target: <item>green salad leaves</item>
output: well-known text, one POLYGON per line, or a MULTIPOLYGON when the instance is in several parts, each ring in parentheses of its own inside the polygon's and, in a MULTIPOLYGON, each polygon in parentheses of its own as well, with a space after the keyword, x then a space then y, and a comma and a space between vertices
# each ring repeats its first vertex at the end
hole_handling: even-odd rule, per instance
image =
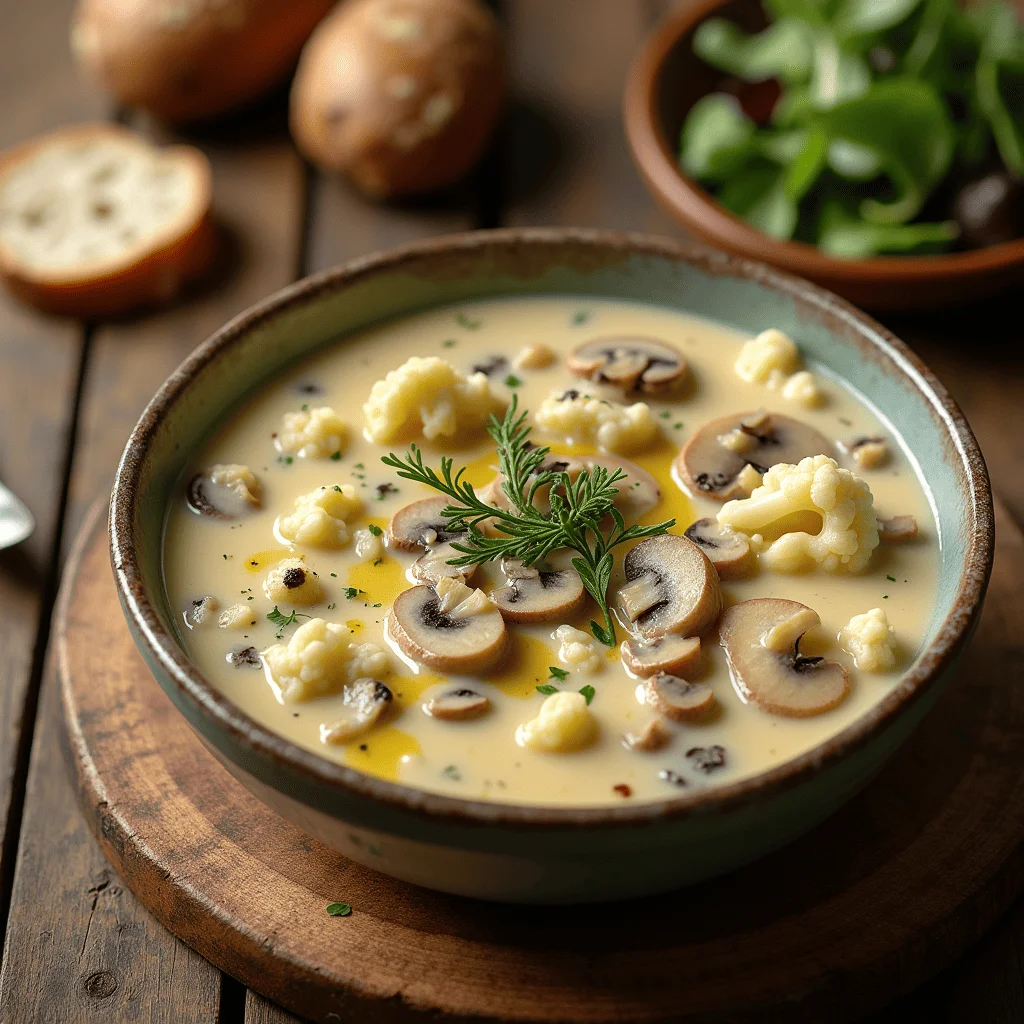
POLYGON ((722 204, 760 230, 776 238, 805 240, 836 256, 852 258, 876 254, 940 251, 958 238, 957 224, 934 214, 936 195, 952 178, 966 179, 998 160, 1014 178, 1024 178, 1024 31, 1011 5, 997 0, 963 9, 953 0, 764 0, 772 24, 750 36, 728 21, 715 17, 699 25, 692 45, 700 58, 739 81, 730 91, 705 95, 691 110, 681 132, 680 161, 684 170, 714 192, 722 204), (781 91, 766 124, 758 124, 744 109, 744 90, 777 88, 781 91))

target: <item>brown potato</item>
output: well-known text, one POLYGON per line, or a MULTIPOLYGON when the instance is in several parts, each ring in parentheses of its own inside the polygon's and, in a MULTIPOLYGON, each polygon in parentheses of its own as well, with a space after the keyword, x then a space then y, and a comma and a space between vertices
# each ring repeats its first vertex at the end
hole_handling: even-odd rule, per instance
POLYGON ((251 100, 285 77, 294 64, 308 35, 334 4, 333 0, 154 0, 141 4, 136 0, 79 0, 71 31, 72 48, 79 62, 122 103, 146 109, 166 120, 174 122, 201 120, 251 100))
POLYGON ((504 91, 503 48, 496 19, 479 0, 352 0, 342 5, 318 27, 303 51, 291 96, 291 129, 298 148, 319 167, 345 173, 362 191, 379 198, 436 190, 461 178, 479 160, 495 124, 504 91))

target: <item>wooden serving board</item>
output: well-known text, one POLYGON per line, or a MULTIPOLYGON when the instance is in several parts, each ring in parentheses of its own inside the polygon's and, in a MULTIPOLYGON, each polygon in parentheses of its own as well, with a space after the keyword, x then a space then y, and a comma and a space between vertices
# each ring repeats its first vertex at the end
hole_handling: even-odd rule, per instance
POLYGON ((1024 664, 1020 624, 1024 617, 1024 536, 999 508, 996 564, 985 613, 955 684, 900 754, 867 790, 803 841, 725 878, 652 900, 578 908, 540 909, 492 905, 428 892, 352 864, 287 824, 238 785, 205 750, 150 676, 132 644, 115 596, 101 511, 95 510, 80 538, 65 580, 58 612, 59 654, 68 754, 87 819, 116 870, 160 922, 219 967, 267 997, 313 1020, 384 1024, 407 1020, 585 1022, 784 1020, 851 1020, 930 978, 979 937, 1019 892, 1024 876, 1024 664), (352 904, 351 917, 329 917, 325 907, 334 900, 352 904))

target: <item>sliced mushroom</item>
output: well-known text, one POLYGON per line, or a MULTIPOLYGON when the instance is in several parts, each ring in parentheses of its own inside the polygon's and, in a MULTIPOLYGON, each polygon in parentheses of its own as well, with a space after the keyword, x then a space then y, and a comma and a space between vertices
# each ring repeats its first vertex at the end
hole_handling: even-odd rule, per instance
POLYGON ((698 636, 712 626, 721 612, 722 599, 718 576, 713 566, 697 545, 682 536, 667 534, 643 540, 627 554, 623 566, 627 582, 618 591, 618 600, 626 616, 642 636, 649 639, 671 634, 698 636))
POLYGON ((342 717, 331 723, 325 723, 320 726, 321 741, 330 744, 346 744, 370 729, 393 700, 393 693, 383 682, 370 678, 358 678, 344 687, 342 717))
POLYGON ((677 349, 659 340, 646 337, 613 337, 595 339, 580 346, 568 354, 566 362, 569 371, 598 383, 608 383, 630 391, 657 393, 671 389, 685 376, 687 368, 686 360, 677 349))
POLYGON ((572 568, 555 571, 540 570, 513 559, 503 559, 502 569, 506 577, 506 585, 492 591, 490 597, 507 621, 522 623, 564 621, 575 616, 583 606, 586 595, 579 574, 572 568))
POLYGON ((625 640, 620 647, 622 661, 631 673, 643 679, 661 672, 684 675, 697 667, 701 654, 701 643, 699 638, 667 635, 648 641, 643 641, 632 638, 625 640))
POLYGON ((426 702, 423 706, 424 712, 434 718, 453 721, 461 721, 477 718, 487 713, 491 706, 490 700, 485 696, 471 689, 459 688, 442 693, 426 702))
POLYGON ((711 686, 705 682, 691 682, 671 674, 661 672, 647 679, 643 685, 644 702, 660 714, 675 721, 690 721, 702 718, 716 706, 716 700, 711 686))
POLYGON ((748 496, 748 490, 738 478, 748 464, 761 475, 778 463, 796 463, 806 457, 820 454, 834 455, 834 445, 813 427, 785 415, 759 410, 753 413, 735 414, 709 421, 700 428, 683 448, 674 464, 676 474, 690 491, 721 501, 748 496), (757 444, 746 450, 736 450, 744 447, 736 442, 736 431, 751 438, 757 444))
POLYGON ((881 437, 862 437, 848 443, 844 446, 859 469, 873 469, 884 465, 889 459, 889 450, 886 440, 881 437))
POLYGON ((437 496, 418 500, 404 507, 394 514, 386 532, 389 545, 403 550, 414 551, 422 551, 455 538, 463 531, 454 531, 449 529, 447 520, 441 515, 441 511, 450 503, 445 496, 437 496))
POLYGON ((432 547, 412 564, 411 573, 414 578, 423 583, 436 584, 440 579, 460 577, 467 580, 475 574, 477 565, 458 566, 449 564, 450 560, 462 557, 462 552, 458 551, 447 542, 441 542, 432 547))
POLYGON ((708 517, 698 520, 685 530, 684 536, 697 544, 715 567, 721 579, 726 580, 746 577, 752 574, 757 566, 756 554, 750 544, 748 538, 718 523, 716 519, 708 517))
POLYGON ((260 508, 258 480, 247 467, 233 464, 223 465, 218 464, 207 468, 193 476, 187 487, 187 499, 190 506, 201 515, 218 519, 234 519, 260 508))
POLYGON ((623 743, 628 749, 649 752, 660 750, 672 740, 672 732, 660 719, 652 719, 641 729, 635 732, 626 733, 623 737, 623 743))
POLYGON ((496 665, 505 654, 507 635, 501 613, 496 609, 456 619, 441 611, 438 596, 431 586, 416 586, 399 594, 388 617, 388 633, 405 655, 437 671, 455 674, 469 674, 485 672, 496 665))
POLYGON ((759 597, 729 607, 722 616, 719 633, 728 658, 734 681, 741 694, 770 713, 791 717, 808 717, 831 710, 844 700, 850 689, 849 673, 842 664, 820 657, 806 657, 798 651, 802 633, 793 640, 791 647, 783 651, 774 650, 766 641, 780 637, 794 623, 811 624, 814 620, 805 614, 812 611, 797 601, 759 597))
MULTIPOLYGON (((621 470, 625 475, 615 483, 617 493, 613 503, 627 521, 638 518, 661 501, 661 490, 654 477, 635 463, 621 457, 597 456, 572 457, 552 455, 539 467, 543 471, 564 473, 574 482, 582 471, 601 466, 610 471, 621 470)), ((504 477, 500 474, 479 493, 482 499, 498 508, 509 509, 510 503, 502 485, 504 477)), ((545 486, 534 492, 534 506, 546 514, 550 509, 549 498, 550 486, 545 486)), ((525 491, 528 495, 531 487, 528 481, 525 491)))
POLYGON ((885 519, 878 519, 879 538, 884 543, 901 543, 916 539, 918 532, 918 524, 915 516, 909 515, 903 515, 885 519))

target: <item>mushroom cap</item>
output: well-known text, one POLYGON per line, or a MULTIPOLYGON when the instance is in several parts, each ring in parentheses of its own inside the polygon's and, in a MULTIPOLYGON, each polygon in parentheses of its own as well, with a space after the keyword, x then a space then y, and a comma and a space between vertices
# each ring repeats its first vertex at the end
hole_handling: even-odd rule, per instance
POLYGON ((491 702, 487 697, 474 690, 467 688, 449 689, 434 696, 423 705, 423 711, 431 717, 452 721, 461 721, 473 719, 481 716, 490 710, 491 702))
POLYGON ((444 577, 461 577, 468 581, 473 577, 478 565, 466 565, 458 566, 449 564, 449 560, 461 557, 463 553, 453 548, 449 542, 445 541, 433 546, 413 562, 410 570, 413 577, 422 583, 435 584, 444 577))
POLYGON ((623 737, 623 743, 628 749, 649 752, 661 749, 669 743, 673 737, 671 730, 660 718, 654 718, 648 722, 638 731, 626 733, 623 737))
POLYGON ((405 655, 437 671, 455 674, 471 674, 485 672, 496 665, 504 655, 507 643, 507 634, 501 613, 496 609, 456 619, 440 611, 439 599, 431 586, 415 586, 399 594, 387 618, 388 633, 405 655))
POLYGON ((586 596, 582 581, 576 570, 571 568, 554 571, 541 570, 524 566, 517 560, 503 560, 502 568, 506 575, 506 585, 492 591, 490 597, 506 620, 519 623, 562 621, 573 618, 583 606, 586 596))
MULTIPOLYGON (((625 458, 593 455, 576 457, 551 455, 540 468, 550 471, 565 472, 571 481, 575 481, 581 472, 599 465, 610 471, 621 470, 626 475, 614 484, 618 492, 612 503, 627 521, 638 518, 661 501, 661 490, 655 478, 640 466, 625 458)), ((503 477, 500 473, 480 493, 481 498, 495 506, 506 510, 510 508, 510 502, 503 488, 503 477)), ((534 496, 534 506, 544 512, 550 511, 548 496, 551 487, 538 488, 534 496)))
POLYGON ((258 508, 258 503, 246 487, 235 484, 215 482, 211 477, 211 469, 206 469, 192 476, 187 488, 187 500, 190 507, 203 516, 226 520, 238 518, 258 508))
POLYGON ((662 715, 676 721, 691 721, 701 719, 716 706, 716 700, 711 686, 706 682, 691 682, 669 673, 661 672, 645 680, 643 687, 644 702, 662 715))
POLYGON ((391 519, 386 532, 389 545, 402 550, 421 551, 429 549, 436 544, 445 543, 465 531, 453 531, 448 528, 448 522, 440 513, 450 503, 448 497, 438 496, 417 500, 398 510, 391 519))
POLYGON ((639 336, 595 338, 579 346, 567 355, 566 364, 569 371, 598 383, 606 383, 621 387, 625 390, 658 393, 671 389, 685 376, 687 369, 686 359, 677 349, 657 339, 639 336))
POLYGON ((779 652, 766 645, 765 640, 774 629, 811 610, 799 602, 773 598, 757 598, 734 605, 724 611, 719 628, 720 640, 726 652, 735 684, 742 695, 771 713, 791 717, 809 717, 832 709, 842 702, 849 692, 851 683, 847 669, 839 663, 819 657, 805 657, 799 653, 799 636, 789 651, 779 652))
POLYGON ((684 637, 671 634, 647 641, 630 638, 624 641, 620 647, 622 662, 633 675, 644 678, 663 672, 684 676, 695 669, 699 663, 701 655, 701 643, 699 637, 684 637))
POLYGON ((747 537, 719 524, 715 518, 707 517, 695 521, 684 531, 684 536, 694 542, 705 554, 715 567, 721 580, 742 578, 751 575, 757 568, 756 554, 747 537))
POLYGON ((649 639, 671 634, 696 637, 713 626, 721 611, 722 599, 718 575, 712 564, 696 544, 680 535, 665 534, 644 539, 626 555, 623 566, 627 582, 618 591, 619 604, 638 633, 649 639))
POLYGON ((806 457, 817 455, 835 456, 835 445, 813 427, 780 413, 760 412, 732 414, 711 420, 702 425, 682 449, 674 464, 677 476, 691 492, 721 501, 747 496, 747 492, 736 479, 747 464, 762 474, 778 463, 796 464, 806 457), (719 439, 735 432, 751 438, 751 446, 745 450, 736 450, 723 444, 719 439))

